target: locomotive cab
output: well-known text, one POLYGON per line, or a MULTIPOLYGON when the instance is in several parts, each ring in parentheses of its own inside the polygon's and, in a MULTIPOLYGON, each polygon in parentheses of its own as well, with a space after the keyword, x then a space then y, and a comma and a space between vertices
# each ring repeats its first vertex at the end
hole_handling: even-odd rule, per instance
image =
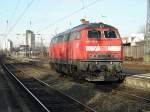
POLYGON ((80 63, 82 63, 80 68, 83 69, 85 69, 89 73, 86 78, 87 80, 92 81, 110 81, 123 80, 124 74, 123 76, 122 69, 122 41, 119 34, 117 29, 113 28, 97 28, 93 29, 93 28, 91 29, 87 29, 82 32, 86 34, 86 36, 82 36, 83 40, 82 40, 85 46, 86 57, 87 58, 80 63))

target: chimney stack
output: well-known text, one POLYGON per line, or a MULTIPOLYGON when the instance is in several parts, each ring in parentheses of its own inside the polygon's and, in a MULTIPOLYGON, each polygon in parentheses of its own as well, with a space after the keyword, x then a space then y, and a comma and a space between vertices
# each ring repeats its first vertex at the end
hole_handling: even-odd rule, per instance
POLYGON ((82 19, 79 21, 83 24, 89 24, 89 21, 84 20, 86 19, 82 19))

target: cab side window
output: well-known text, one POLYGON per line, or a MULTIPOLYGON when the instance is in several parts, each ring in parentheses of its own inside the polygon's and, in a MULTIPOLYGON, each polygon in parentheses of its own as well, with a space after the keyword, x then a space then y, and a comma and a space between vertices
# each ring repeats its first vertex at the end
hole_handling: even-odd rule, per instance
POLYGON ((101 32, 96 30, 90 30, 92 31, 88 31, 88 38, 98 38, 96 39, 101 38, 101 32))
POLYGON ((57 43, 58 38, 56 36, 54 39, 54 44, 57 43))
POLYGON ((57 43, 62 43, 63 41, 63 37, 65 36, 61 35, 56 38, 58 38, 57 43))
POLYGON ((64 42, 68 41, 69 39, 69 34, 70 33, 64 35, 64 42))
POLYGON ((71 32, 70 37, 69 41, 70 40, 75 40, 80 39, 80 32, 71 32))
POLYGON ((117 38, 117 35, 115 31, 109 30, 108 31, 104 31, 104 34, 105 38, 117 38))
POLYGON ((50 45, 54 44, 54 38, 52 38, 50 44, 50 45))

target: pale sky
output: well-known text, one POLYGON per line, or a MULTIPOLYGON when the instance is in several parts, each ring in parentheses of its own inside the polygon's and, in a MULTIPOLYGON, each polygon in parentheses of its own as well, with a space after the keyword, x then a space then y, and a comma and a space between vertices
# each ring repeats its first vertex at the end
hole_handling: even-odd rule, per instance
POLYGON ((25 12, 22 17, 21 15, 27 6, 32 0, 1 0, 0 3, 0 38, 9 31, 10 28, 12 28, 11 32, 9 32, 8 38, 14 41, 15 45, 16 44, 20 43, 21 39, 21 37, 16 38, 16 34, 24 34, 26 29, 30 29, 34 31, 35 33, 39 33, 43 35, 44 41, 47 45, 49 42, 51 37, 56 33, 58 33, 75 26, 80 24, 80 19, 85 18, 91 22, 104 22, 104 23, 112 25, 118 28, 122 37, 130 35, 130 34, 138 32, 140 28, 141 27, 146 23, 147 1, 148 0, 33 0, 33 1, 30 7, 25 12), (76 12, 77 13, 73 14, 72 13, 76 11, 76 12), (31 22, 31 28, 30 25, 30 20, 31 22), (79 9, 83 9, 79 11, 78 12, 79 9))

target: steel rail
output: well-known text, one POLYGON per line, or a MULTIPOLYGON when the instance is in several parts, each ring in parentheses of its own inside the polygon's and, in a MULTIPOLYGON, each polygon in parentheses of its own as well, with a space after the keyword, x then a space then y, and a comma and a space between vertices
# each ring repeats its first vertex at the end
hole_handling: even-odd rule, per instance
POLYGON ((3 66, 9 74, 11 74, 16 81, 30 94, 42 107, 46 112, 51 112, 48 108, 47 110, 47 106, 46 108, 45 105, 32 93, 20 80, 8 69, 6 65, 3 64, 3 66))
MULTIPOLYGON (((104 87, 107 88, 112 89, 112 90, 120 92, 120 94, 124 94, 130 96, 140 99, 150 102, 150 99, 139 96, 134 94, 123 91, 115 89, 113 89, 110 87, 104 87)), ((76 100, 70 96, 65 94, 62 92, 56 89, 55 90, 64 95, 68 97, 78 103, 86 107, 87 107, 87 110, 89 108, 91 110, 95 112, 97 112, 88 106, 86 105, 85 105, 82 103, 76 100)), ((53 89, 50 85, 36 78, 33 78, 40 82, 49 87, 52 89, 53 89)), ((136 78, 136 75, 132 75, 135 76, 136 78)))
POLYGON ((113 89, 116 91, 118 91, 123 94, 135 97, 136 98, 144 100, 150 102, 150 99, 148 98, 143 97, 133 94, 126 92, 118 90, 113 89))
MULTIPOLYGON (((40 83, 46 86, 47 87, 51 88, 52 90, 56 91, 61 94, 67 98, 72 100, 73 101, 79 104, 87 110, 89 111, 87 112, 97 112, 97 111, 86 105, 82 103, 70 96, 66 94, 61 91, 60 91, 57 89, 52 87, 48 84, 43 81, 40 80, 36 78, 32 77, 34 79, 40 83)), ((8 68, 6 65, 5 65, 3 65, 10 74, 21 84, 21 87, 22 85, 24 89, 28 92, 29 92, 29 93, 33 98, 34 96, 34 98, 47 112, 51 112, 37 97, 21 82, 8 68)))
POLYGON ((40 80, 36 78, 33 79, 35 79, 41 83, 47 86, 48 87, 49 87, 54 90, 60 93, 61 94, 62 94, 67 97, 78 103, 83 106, 87 108, 85 109, 87 109, 93 112, 97 112, 97 111, 86 105, 82 103, 70 96, 66 94, 61 91, 60 91, 57 89, 52 88, 51 86, 43 81, 40 80))

